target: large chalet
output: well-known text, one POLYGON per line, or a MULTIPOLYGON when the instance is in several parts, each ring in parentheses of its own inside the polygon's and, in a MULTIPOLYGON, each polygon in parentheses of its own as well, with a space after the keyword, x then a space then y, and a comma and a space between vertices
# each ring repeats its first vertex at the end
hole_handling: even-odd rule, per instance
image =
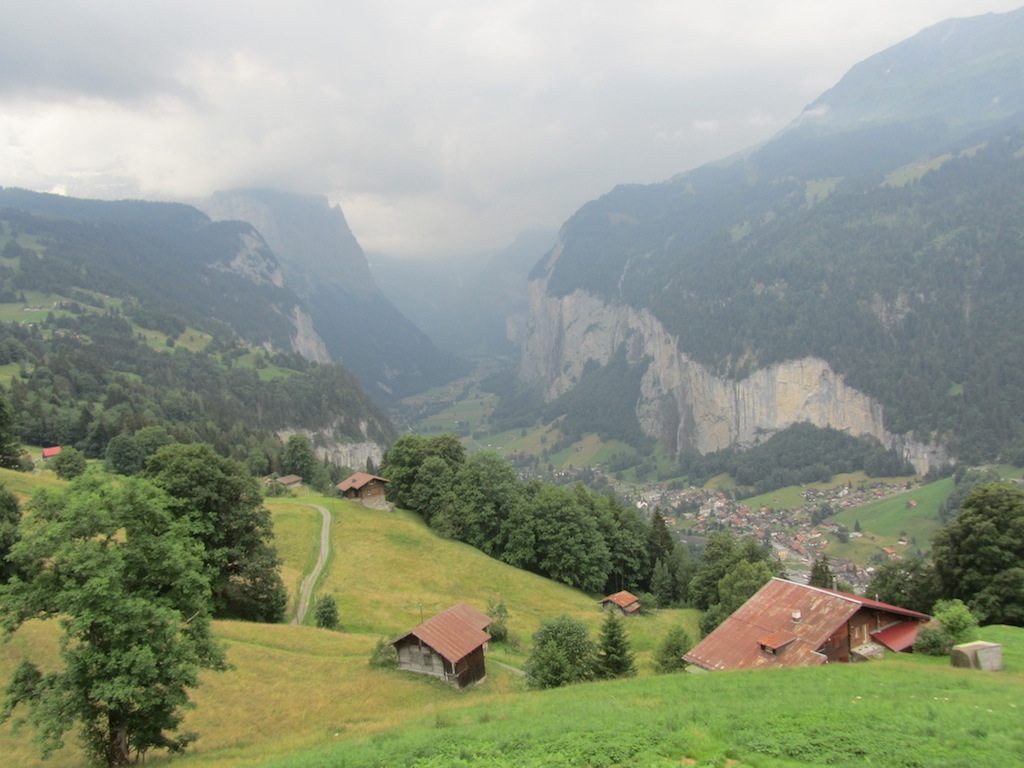
POLYGON ((724 670, 803 666, 863 660, 879 654, 886 648, 893 651, 904 651, 915 643, 919 626, 931 619, 927 615, 862 597, 774 578, 684 656, 686 661, 705 670, 724 670))

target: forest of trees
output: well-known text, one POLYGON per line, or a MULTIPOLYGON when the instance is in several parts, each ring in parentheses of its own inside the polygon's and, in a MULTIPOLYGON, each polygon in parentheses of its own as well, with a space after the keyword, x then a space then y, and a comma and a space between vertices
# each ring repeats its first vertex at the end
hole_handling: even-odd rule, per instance
POLYGON ((570 488, 537 481, 521 481, 511 466, 491 451, 467 456, 463 446, 453 434, 436 436, 404 435, 387 452, 379 473, 389 480, 388 500, 421 515, 429 526, 442 535, 468 543, 495 558, 595 594, 610 594, 624 589, 637 593, 647 607, 692 606, 707 611, 711 627, 782 570, 766 548, 752 539, 739 543, 729 533, 713 533, 698 564, 692 558, 688 546, 675 540, 659 510, 647 515, 625 504, 613 494, 597 495, 579 484, 570 488))
MULTIPOLYGON (((0 323, 0 362, 20 364, 23 374, 13 377, 9 391, 14 436, 25 444, 73 446, 89 458, 103 458, 113 442, 115 455, 135 455, 138 463, 148 451, 139 443, 156 430, 166 440, 210 443, 219 454, 244 462, 253 474, 282 473, 285 447, 274 433, 283 429, 323 430, 328 425, 339 442, 370 440, 385 445, 395 438, 394 427, 349 373, 339 366, 312 363, 298 355, 258 353, 257 366, 274 366, 278 372, 274 377, 261 378, 259 368, 233 366, 232 359, 250 350, 233 342, 215 338, 203 352, 192 352, 180 345, 171 349, 155 350, 137 337, 130 322, 117 312, 69 314, 32 327, 0 323)), ((342 468, 329 468, 329 480, 339 481, 342 468)))

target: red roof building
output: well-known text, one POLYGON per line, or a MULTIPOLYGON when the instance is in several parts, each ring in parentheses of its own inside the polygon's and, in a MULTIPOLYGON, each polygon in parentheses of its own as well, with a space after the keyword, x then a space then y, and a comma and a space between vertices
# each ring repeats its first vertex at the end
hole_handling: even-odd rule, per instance
POLYGON ((618 609, 624 615, 635 615, 639 614, 641 606, 638 598, 628 591, 624 590, 604 598, 599 602, 606 611, 613 607, 618 609))
POLYGON ((896 651, 906 650, 915 642, 919 625, 930 620, 927 615, 857 596, 774 578, 683 657, 689 662, 706 670, 720 670, 804 666, 866 659, 881 652, 883 647, 896 651))
POLYGON ((398 665, 400 669, 434 676, 461 687, 483 679, 486 675, 484 649, 490 637, 485 630, 493 620, 466 603, 462 602, 432 617, 392 643, 398 654, 398 665))
POLYGON ((54 457, 62 451, 60 446, 42 448, 42 458, 44 461, 54 457))

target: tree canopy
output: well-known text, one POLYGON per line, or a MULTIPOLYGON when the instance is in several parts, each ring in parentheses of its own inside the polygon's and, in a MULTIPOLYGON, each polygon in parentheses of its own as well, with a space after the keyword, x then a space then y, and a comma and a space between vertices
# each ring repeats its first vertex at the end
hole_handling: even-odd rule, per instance
POLYGON ((269 511, 263 504, 258 483, 240 463, 219 456, 209 444, 171 444, 160 449, 149 459, 145 476, 171 496, 170 509, 188 524, 188 529, 203 546, 204 567, 214 594, 214 615, 275 623, 283 618, 287 597, 279 572, 280 562, 273 544, 273 530, 269 511))
POLYGON ((544 621, 533 636, 533 650, 526 663, 527 684, 535 688, 551 688, 591 680, 595 674, 595 646, 582 622, 567 615, 544 621))
POLYGON ((28 721, 35 726, 44 755, 62 746, 64 734, 78 723, 85 749, 92 757, 109 765, 123 765, 152 747, 181 750, 195 737, 189 734, 176 735, 190 690, 198 685, 200 668, 224 669, 224 652, 211 636, 209 618, 210 588, 202 562, 202 548, 188 530, 188 523, 171 512, 171 500, 153 484, 133 477, 117 483, 88 473, 58 492, 39 491, 30 504, 11 555, 19 573, 0 589, 0 620, 6 632, 14 632, 28 618, 60 619, 64 634, 61 644, 62 669, 44 673, 31 661, 23 660, 6 692, 3 720, 25 707, 28 721))
POLYGON ((1024 490, 1012 483, 989 483, 977 487, 963 500, 958 515, 936 534, 933 543, 933 555, 935 570, 943 596, 949 599, 960 598, 983 624, 1001 623, 1024 626, 1024 490))
MULTIPOLYGON (((596 497, 580 484, 572 488, 547 483, 521 481, 512 467, 494 452, 481 452, 467 457, 463 446, 453 434, 429 437, 411 434, 402 436, 385 455, 380 474, 389 480, 387 499, 420 515, 437 533, 468 543, 502 561, 593 593, 649 586, 652 546, 669 559, 665 565, 680 572, 671 535, 661 518, 658 533, 651 534, 652 525, 612 496, 596 497)), ((679 592, 673 582, 672 594, 679 592)))

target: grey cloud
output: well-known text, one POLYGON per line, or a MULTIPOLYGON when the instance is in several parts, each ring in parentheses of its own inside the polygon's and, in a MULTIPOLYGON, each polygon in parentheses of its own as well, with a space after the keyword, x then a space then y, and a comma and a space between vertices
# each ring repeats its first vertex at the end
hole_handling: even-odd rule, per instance
POLYGON ((945 17, 1011 9, 1015 0, 835 0, 779 0, 773 4, 736 0, 701 6, 669 0, 624 3, 607 0, 492 0, 486 3, 398 0, 249 0, 35 0, 10 5, 0 29, 0 184, 48 188, 61 184, 71 193, 196 197, 236 186, 273 186, 324 194, 341 203, 357 237, 368 250, 420 254, 490 250, 510 241, 521 228, 554 228, 581 205, 619 183, 657 181, 763 140, 783 126, 857 61, 945 17))

